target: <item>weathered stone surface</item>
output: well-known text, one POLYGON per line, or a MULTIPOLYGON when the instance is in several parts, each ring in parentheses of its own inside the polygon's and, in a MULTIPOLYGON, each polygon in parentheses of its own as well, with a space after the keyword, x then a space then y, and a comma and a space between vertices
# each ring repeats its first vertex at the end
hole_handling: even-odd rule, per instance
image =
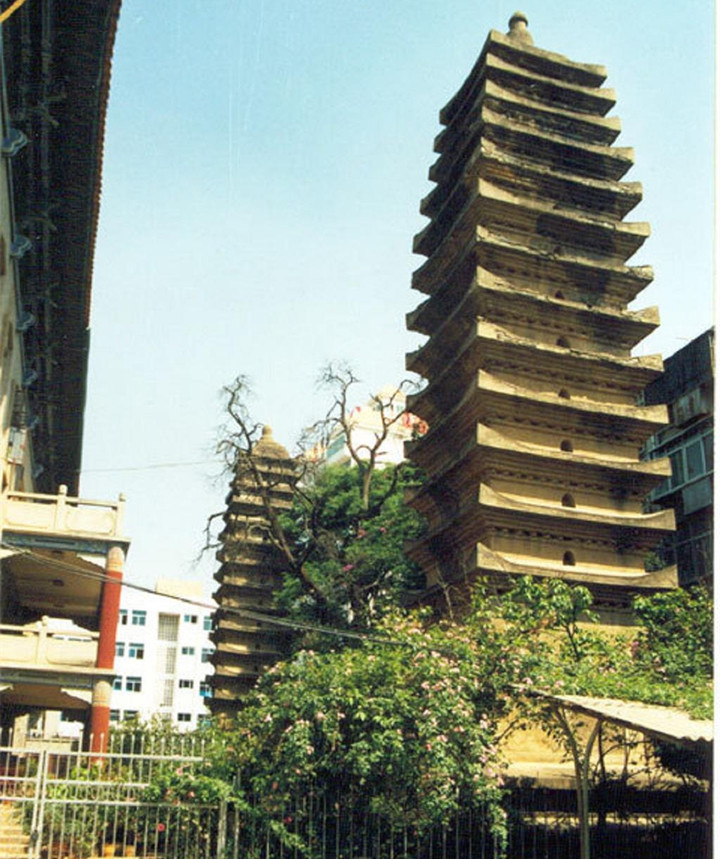
POLYGON ((648 224, 622 220, 641 199, 641 185, 619 181, 635 160, 631 149, 614 145, 621 123, 605 116, 614 103, 614 92, 601 88, 607 73, 599 66, 577 63, 533 46, 523 13, 515 13, 507 36, 492 31, 467 79, 439 116, 445 127, 434 143, 439 156, 429 173, 436 186, 420 206, 431 221, 415 240, 415 251, 429 257, 413 276, 413 287, 429 296, 407 319, 408 327, 429 337, 425 344, 407 357, 407 367, 427 379, 427 386, 409 400, 409 407, 431 425, 427 436, 407 446, 410 458, 425 470, 429 479, 409 502, 428 518, 429 532, 408 551, 426 570, 428 586, 463 587, 481 573, 505 582, 519 574, 560 577, 590 585, 599 600, 616 608, 637 591, 674 585, 674 569, 646 574, 643 557, 673 526, 672 515, 644 513, 643 496, 668 474, 668 464, 639 462, 639 448, 647 437, 667 423, 666 409, 639 405, 642 389, 663 371, 660 356, 633 357, 630 350, 659 324, 656 309, 628 311, 628 305, 652 279, 652 269, 626 265, 650 233, 648 224))

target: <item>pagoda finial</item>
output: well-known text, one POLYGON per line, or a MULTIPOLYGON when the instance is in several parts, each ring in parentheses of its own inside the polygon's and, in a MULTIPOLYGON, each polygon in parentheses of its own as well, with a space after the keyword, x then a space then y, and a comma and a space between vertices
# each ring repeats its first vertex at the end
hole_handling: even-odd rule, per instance
POLYGON ((272 436, 272 429, 270 425, 266 424, 264 424, 262 430, 262 437, 265 438, 271 438, 272 436))
POLYGON ((527 28, 528 24, 528 19, 524 12, 516 11, 509 20, 509 29, 507 35, 511 38, 523 43, 530 45, 534 44, 532 36, 527 28))

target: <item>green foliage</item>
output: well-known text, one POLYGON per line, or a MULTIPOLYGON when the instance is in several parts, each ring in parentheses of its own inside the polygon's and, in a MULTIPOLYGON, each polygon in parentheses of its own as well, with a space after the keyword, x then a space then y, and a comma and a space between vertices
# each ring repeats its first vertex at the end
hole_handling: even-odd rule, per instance
POLYGON ((651 597, 638 597, 635 601, 635 610, 644 628, 638 638, 637 657, 651 670, 655 671, 670 683, 683 682, 689 678, 702 677, 709 679, 712 675, 713 661, 713 612, 711 596, 706 588, 697 587, 689 589, 679 589, 657 594, 651 597))
POLYGON ((587 589, 558 580, 534 580, 524 577, 500 602, 500 612, 508 626, 507 633, 517 641, 517 656, 523 660, 527 674, 527 687, 546 689, 560 693, 611 697, 679 707, 699 718, 712 718, 712 606, 708 591, 698 589, 691 591, 676 590, 635 599, 635 610, 643 626, 621 634, 612 634, 592 626, 597 619, 588 611, 592 597, 587 589))
POLYGON ((407 464, 376 470, 371 477, 369 506, 364 505, 362 495, 362 476, 357 466, 331 466, 322 469, 306 492, 296 495, 292 510, 281 518, 281 525, 298 553, 306 551, 302 578, 292 572, 287 574, 284 587, 277 596, 277 603, 289 616, 304 620, 319 620, 346 628, 366 628, 398 604, 401 594, 420 587, 424 580, 419 568, 403 554, 403 544, 421 533, 423 526, 419 515, 403 503, 404 492, 416 482, 415 471, 407 464), (323 615, 319 613, 315 593, 324 594, 323 615), (313 590, 305 586, 308 579, 314 584, 313 590))
POLYGON ((497 835, 504 832, 502 767, 496 743, 498 720, 507 710, 509 699, 503 694, 510 665, 493 630, 473 624, 425 626, 418 618, 411 619, 395 614, 377 629, 391 643, 367 642, 363 646, 326 653, 305 650, 269 671, 240 713, 230 749, 225 749, 221 767, 232 752, 238 784, 247 807, 266 822, 281 820, 291 799, 312 789, 334 798, 353 797, 356 806, 384 816, 390 824, 411 826, 420 832, 450 819, 459 809, 477 808, 488 814, 497 835))

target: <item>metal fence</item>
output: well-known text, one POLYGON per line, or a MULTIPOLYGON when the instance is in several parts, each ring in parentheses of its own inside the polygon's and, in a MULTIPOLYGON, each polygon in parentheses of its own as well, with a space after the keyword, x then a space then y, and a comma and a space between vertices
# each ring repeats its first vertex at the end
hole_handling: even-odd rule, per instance
POLYGON ((202 747, 191 742, 158 743, 155 748, 135 747, 134 737, 122 736, 114 739, 108 752, 102 755, 83 751, 59 752, 42 748, 0 747, 0 801, 3 809, 0 836, 0 856, 4 859, 83 859, 100 856, 140 856, 167 859, 213 859, 225 856, 226 804, 194 802, 191 797, 159 795, 148 798, 148 789, 161 778, 163 772, 185 772, 191 776, 203 763, 202 747))
MULTIPOLYGON (((447 826, 418 832, 413 826, 393 826, 383 814, 369 811, 361 796, 340 795, 329 785, 313 785, 275 810, 269 823, 263 796, 240 807, 219 798, 205 802, 182 787, 184 774, 196 785, 205 761, 203 743, 194 737, 140 738, 131 732, 113 737, 107 754, 35 748, 0 747, 0 859, 87 859, 104 856, 135 856, 150 859, 420 859, 498 859, 504 853, 483 815, 477 811, 461 814, 447 826)), ((634 859, 711 856, 708 794, 701 791, 614 791, 594 798, 592 820, 592 859, 632 855, 634 859)), ((509 795, 507 856, 511 859, 576 859, 579 841, 574 792, 517 786, 509 795)))

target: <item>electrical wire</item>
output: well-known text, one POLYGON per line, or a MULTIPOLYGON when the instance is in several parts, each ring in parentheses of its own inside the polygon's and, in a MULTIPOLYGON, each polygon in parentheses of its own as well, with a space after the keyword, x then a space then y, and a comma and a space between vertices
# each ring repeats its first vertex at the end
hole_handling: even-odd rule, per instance
POLYGON ((31 558, 34 562, 102 583, 109 582, 143 593, 169 598, 188 605, 215 613, 220 609, 223 613, 237 616, 249 620, 294 630, 373 643, 417 648, 417 643, 392 639, 367 633, 340 629, 285 619, 260 612, 234 607, 226 607, 183 596, 163 593, 147 587, 109 576, 103 572, 96 572, 78 567, 71 564, 2 542, 0 546, 22 556, 31 558))
POLYGON ((142 466, 135 466, 99 468, 82 468, 82 474, 99 473, 130 472, 163 469, 189 467, 201 465, 219 465, 218 460, 203 460, 201 461, 169 462, 165 463, 155 463, 142 466))
POLYGON ((16 0, 10 7, 0 14, 0 24, 4 23, 4 22, 26 2, 26 0, 16 0))

